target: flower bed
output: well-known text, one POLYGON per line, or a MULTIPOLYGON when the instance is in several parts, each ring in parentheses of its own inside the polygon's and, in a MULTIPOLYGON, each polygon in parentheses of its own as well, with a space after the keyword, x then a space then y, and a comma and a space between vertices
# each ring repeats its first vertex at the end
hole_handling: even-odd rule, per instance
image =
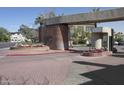
POLYGON ((106 51, 102 49, 95 49, 87 51, 86 51, 81 54, 83 56, 89 56, 93 57, 102 56, 111 55, 113 53, 110 51, 106 51))
POLYGON ((10 47, 10 50, 14 50, 25 49, 36 49, 41 48, 41 50, 49 50, 49 47, 42 44, 35 44, 31 45, 25 44, 17 44, 14 46, 10 47))

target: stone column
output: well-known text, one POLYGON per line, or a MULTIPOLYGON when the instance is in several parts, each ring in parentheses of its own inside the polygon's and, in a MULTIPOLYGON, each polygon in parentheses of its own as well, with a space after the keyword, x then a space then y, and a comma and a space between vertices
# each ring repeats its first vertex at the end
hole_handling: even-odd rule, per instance
POLYGON ((102 34, 98 33, 92 33, 92 46, 97 49, 101 49, 102 47, 102 34))
POLYGON ((68 49, 68 25, 65 25, 61 24, 63 25, 58 25, 46 26, 42 29, 43 31, 42 30, 43 34, 43 40, 44 44, 48 45, 50 48, 51 49, 64 50, 68 49))
POLYGON ((102 40, 103 39, 99 38, 95 41, 95 48, 97 49, 101 49, 102 47, 102 40))

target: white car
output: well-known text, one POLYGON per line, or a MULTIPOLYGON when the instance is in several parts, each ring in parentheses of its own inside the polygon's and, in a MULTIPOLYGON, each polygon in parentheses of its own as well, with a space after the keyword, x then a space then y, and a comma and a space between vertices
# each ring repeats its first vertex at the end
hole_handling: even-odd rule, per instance
POLYGON ((118 42, 116 41, 115 40, 114 45, 118 45, 118 42))

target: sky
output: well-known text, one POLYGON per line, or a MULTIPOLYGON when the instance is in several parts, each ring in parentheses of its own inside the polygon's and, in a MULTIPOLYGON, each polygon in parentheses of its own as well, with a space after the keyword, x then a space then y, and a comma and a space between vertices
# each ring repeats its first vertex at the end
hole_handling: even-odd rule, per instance
MULTIPOLYGON (((18 31, 19 27, 23 24, 28 26, 31 27, 36 27, 35 23, 34 25, 35 18, 41 14, 46 13, 50 11, 54 11, 56 14, 57 15, 61 15, 63 12, 65 16, 66 15, 67 15, 79 13, 87 13, 92 11, 93 7, 77 7, 79 8, 73 7, 51 7, 53 8, 47 7, 0 7, 0 27, 4 27, 5 28, 9 31, 11 32, 15 32, 18 31)), ((114 28, 115 31, 120 31, 124 32, 123 30, 124 28, 124 21, 118 21, 114 22, 109 22, 103 23, 99 23, 98 26, 105 26, 109 27, 114 28)), ((99 9, 103 10, 114 9, 112 8, 114 7, 103 7, 99 9)))

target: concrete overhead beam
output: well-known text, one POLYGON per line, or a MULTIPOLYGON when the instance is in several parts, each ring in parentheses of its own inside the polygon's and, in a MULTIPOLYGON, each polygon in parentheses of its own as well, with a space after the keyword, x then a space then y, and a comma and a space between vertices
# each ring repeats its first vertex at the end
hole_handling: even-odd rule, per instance
POLYGON ((44 21, 45 25, 49 25, 64 24, 85 24, 89 23, 102 22, 115 21, 124 20, 124 8, 118 8, 116 9, 107 10, 91 13, 83 13, 71 15, 64 16, 51 18, 49 19, 45 19, 44 21))

